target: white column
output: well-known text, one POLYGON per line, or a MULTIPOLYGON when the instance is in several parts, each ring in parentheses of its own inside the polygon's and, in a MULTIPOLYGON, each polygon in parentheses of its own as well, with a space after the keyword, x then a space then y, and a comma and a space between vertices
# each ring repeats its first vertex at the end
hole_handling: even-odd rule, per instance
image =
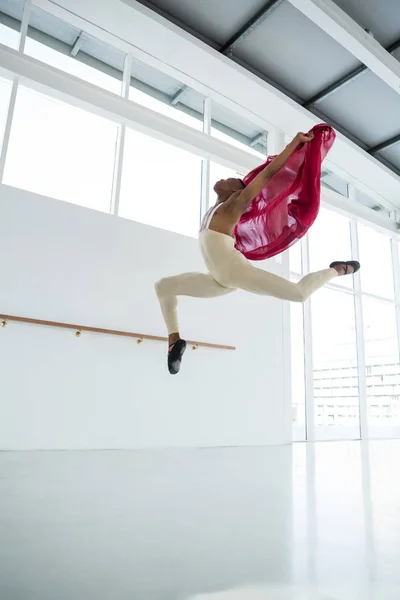
POLYGON ((19 45, 19 53, 23 53, 25 49, 25 45, 29 24, 31 12, 32 0, 25 0, 25 3, 22 16, 21 25, 19 45))
MULTIPOLYGON (((121 186, 123 162, 125 145, 126 131, 126 125, 121 123, 118 127, 114 167, 114 174, 110 210, 111 214, 118 215, 119 211, 119 206, 121 186)), ((132 68, 132 54, 127 54, 125 58, 123 76, 121 88, 121 96, 126 99, 129 99, 129 93, 132 68)))
POLYGON ((285 136, 284 132, 276 128, 268 130, 267 141, 267 155, 274 155, 278 154, 283 151, 286 146, 285 140, 285 136))

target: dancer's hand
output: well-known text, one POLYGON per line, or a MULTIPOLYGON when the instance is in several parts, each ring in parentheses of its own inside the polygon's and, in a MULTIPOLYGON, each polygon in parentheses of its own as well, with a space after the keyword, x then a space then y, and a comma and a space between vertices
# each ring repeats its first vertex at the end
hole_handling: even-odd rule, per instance
POLYGON ((282 169, 289 159, 291 155, 295 152, 299 145, 311 142, 314 138, 314 132, 307 133, 309 134, 301 133, 297 134, 289 145, 264 168, 243 191, 236 193, 239 195, 232 197, 236 208, 239 213, 239 217, 247 208, 252 201, 276 173, 282 169))
POLYGON ((295 139, 298 144, 307 143, 311 142, 314 138, 314 134, 315 133, 311 132, 307 134, 300 132, 295 136, 295 139))

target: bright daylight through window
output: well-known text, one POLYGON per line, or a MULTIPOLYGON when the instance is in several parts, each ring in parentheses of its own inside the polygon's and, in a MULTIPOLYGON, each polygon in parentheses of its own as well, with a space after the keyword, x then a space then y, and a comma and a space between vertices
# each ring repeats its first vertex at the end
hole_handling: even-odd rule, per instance
MULTIPOLYGON (((313 368, 313 397, 315 421, 315 439, 355 439, 361 436, 360 404, 364 402, 364 408, 371 436, 398 436, 400 422, 400 378, 398 320, 400 312, 399 299, 394 300, 394 265, 392 261, 393 252, 397 252, 398 246, 390 237, 368 225, 353 222, 348 218, 326 209, 322 209, 305 242, 309 265, 307 272, 327 267, 332 260, 353 255, 359 256, 362 266, 359 278, 334 279, 326 289, 320 291, 311 299, 311 322, 306 321, 312 332, 312 348, 305 347, 306 356, 313 368), (360 389, 366 389, 366 396, 360 394, 360 389), (361 355, 363 363, 358 363, 361 355)), ((304 358, 300 341, 303 334, 303 312, 291 305, 292 325, 292 393, 295 439, 306 439, 306 432, 301 429, 304 421, 302 402, 306 373, 303 367, 304 358)), ((296 280, 301 267, 301 244, 289 250, 290 268, 296 280)), ((312 399, 306 397, 306 407, 312 399)))
POLYGON ((67 104, 19 86, 4 174, 4 183, 33 192, 106 212, 110 209, 117 126, 113 123, 67 104))
POLYGON ((120 206, 120 216, 179 233, 196 237, 199 227, 200 217, 201 159, 189 153, 145 135, 127 129, 121 187, 120 206))
POLYGON ((3 140, 4 131, 6 124, 7 117, 12 87, 12 82, 3 78, 0 78, 0 148, 1 148, 3 140))

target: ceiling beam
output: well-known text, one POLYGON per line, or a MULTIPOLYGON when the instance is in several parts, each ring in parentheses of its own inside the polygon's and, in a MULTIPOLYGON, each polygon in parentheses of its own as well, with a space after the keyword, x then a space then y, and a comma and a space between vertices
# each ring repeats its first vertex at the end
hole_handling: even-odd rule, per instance
POLYGON ((184 94, 187 88, 186 86, 181 87, 176 93, 171 96, 170 100, 170 104, 174 106, 175 106, 179 103, 181 98, 184 94))
MULTIPOLYGON (((269 0, 266 4, 249 19, 225 44, 218 48, 218 52, 225 55, 230 55, 235 47, 239 44, 249 35, 275 10, 282 4, 284 0, 269 0)), ((171 104, 176 105, 180 100, 186 89, 186 86, 184 86, 171 97, 171 104)))
POLYGON ((85 40, 83 31, 81 31, 77 37, 74 43, 71 48, 70 53, 71 57, 76 57, 83 45, 85 40))
POLYGON ((174 106, 175 106, 179 103, 187 88, 185 85, 184 87, 180 88, 176 93, 171 96, 170 100, 170 104, 174 106))
POLYGON ((261 144, 265 139, 266 135, 265 132, 261 132, 263 133, 258 134, 250 140, 249 145, 250 147, 254 148, 257 144, 261 144))
MULTIPOLYGON (((318 104, 349 83, 357 79, 361 75, 369 71, 369 68, 364 65, 361 65, 350 72, 333 82, 318 93, 302 104, 305 108, 309 108, 318 104)), ((385 49, 391 54, 400 48, 400 38, 385 49)))
POLYGON ((290 3, 332 37, 372 71, 382 80, 400 95, 400 63, 392 56, 368 33, 352 19, 331 0, 289 0, 290 3))
POLYGON ((391 147, 399 143, 400 143, 400 134, 397 135, 367 150, 371 155, 373 155, 381 151, 391 147))
POLYGON ((270 0, 260 9, 218 50, 223 54, 231 54, 234 48, 238 45, 245 39, 268 18, 268 16, 282 4, 284 0, 270 0))
POLYGON ((341 78, 333 82, 325 88, 302 104, 307 109, 318 104, 329 97, 337 91, 352 81, 356 80, 359 76, 369 70, 365 65, 361 65, 355 69, 341 77, 341 78))

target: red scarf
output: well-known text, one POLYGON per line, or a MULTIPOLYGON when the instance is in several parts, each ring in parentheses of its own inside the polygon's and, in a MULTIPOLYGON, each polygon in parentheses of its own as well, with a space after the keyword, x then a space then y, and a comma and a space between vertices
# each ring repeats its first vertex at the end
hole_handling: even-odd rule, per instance
MULTIPOLYGON (((248 260, 263 260, 283 252, 306 234, 318 215, 320 204, 320 186, 321 164, 334 142, 336 134, 330 126, 322 124, 313 127, 314 138, 311 142, 298 147, 285 165, 270 181, 257 196, 243 215, 235 230, 235 246, 248 260)), ((270 155, 266 162, 253 170, 243 180, 246 185, 251 182, 260 171, 276 157, 270 155)))

